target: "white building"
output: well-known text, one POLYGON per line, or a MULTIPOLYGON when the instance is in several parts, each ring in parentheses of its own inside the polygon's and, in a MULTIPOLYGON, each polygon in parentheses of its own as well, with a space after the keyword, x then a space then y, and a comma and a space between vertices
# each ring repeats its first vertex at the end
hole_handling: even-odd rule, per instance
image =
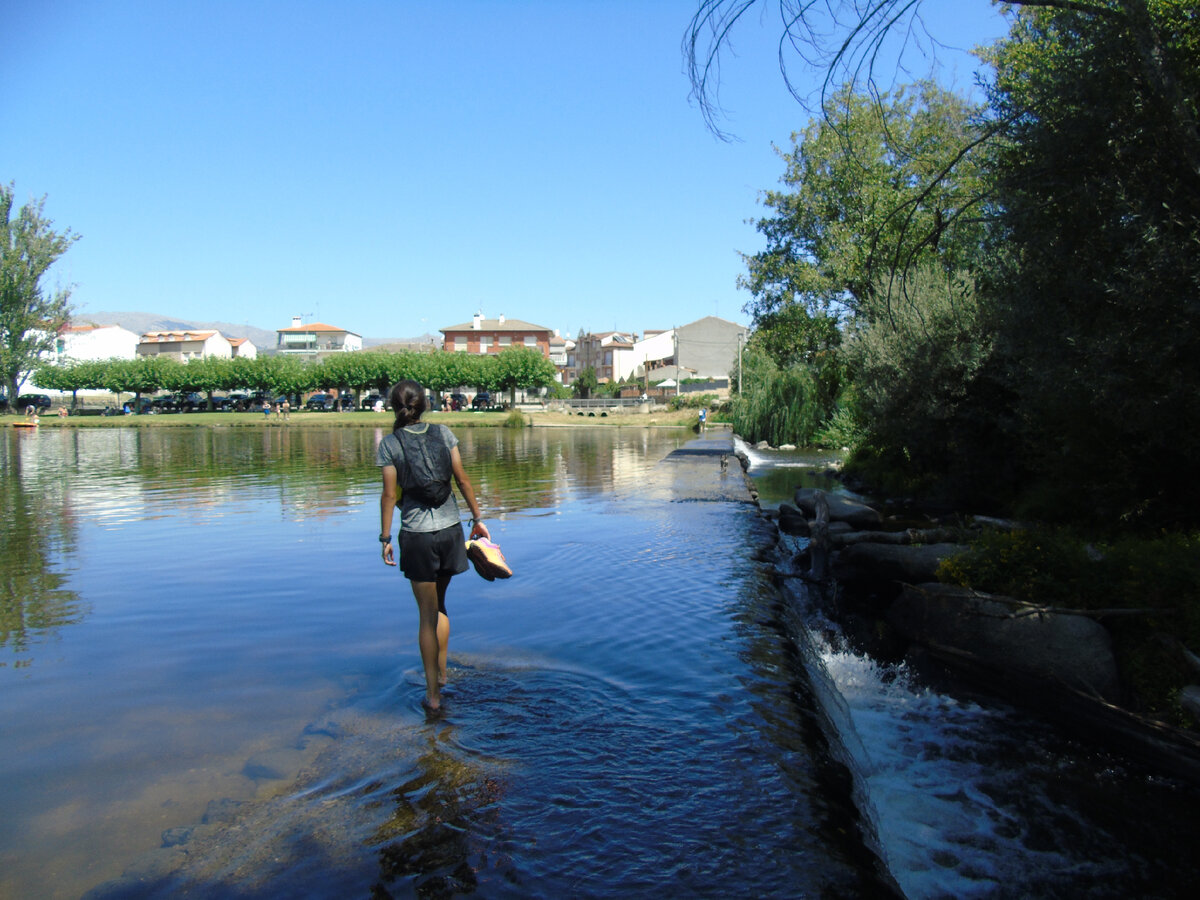
POLYGON ((103 360, 112 358, 131 359, 135 357, 139 338, 137 334, 118 325, 75 324, 69 323, 58 332, 54 351, 48 356, 55 364, 67 360, 103 360))
POLYGON ((229 342, 231 346, 232 354, 234 358, 256 359, 257 355, 257 348, 248 338, 230 338, 229 342))
POLYGON ((149 332, 143 334, 137 346, 137 355, 145 357, 154 356, 163 356, 173 358, 181 362, 210 357, 232 358, 233 354, 232 347, 228 340, 216 330, 172 330, 149 332))

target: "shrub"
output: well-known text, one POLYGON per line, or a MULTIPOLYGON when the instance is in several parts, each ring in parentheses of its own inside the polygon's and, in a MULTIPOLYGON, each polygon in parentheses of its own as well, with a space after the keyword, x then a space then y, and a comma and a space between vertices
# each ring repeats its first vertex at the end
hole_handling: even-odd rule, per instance
POLYGON ((718 401, 717 395, 709 393, 702 394, 680 394, 672 397, 668 405, 670 409, 675 410, 686 408, 690 409, 711 408, 717 405, 718 401))

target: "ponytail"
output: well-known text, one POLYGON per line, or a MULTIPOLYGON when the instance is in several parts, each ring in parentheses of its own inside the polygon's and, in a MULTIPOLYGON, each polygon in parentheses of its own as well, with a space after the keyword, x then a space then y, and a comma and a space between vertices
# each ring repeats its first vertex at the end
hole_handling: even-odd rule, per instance
POLYGON ((426 409, 426 397, 425 392, 421 385, 411 380, 402 380, 391 387, 388 393, 388 402, 395 414, 394 430, 417 423, 426 409))

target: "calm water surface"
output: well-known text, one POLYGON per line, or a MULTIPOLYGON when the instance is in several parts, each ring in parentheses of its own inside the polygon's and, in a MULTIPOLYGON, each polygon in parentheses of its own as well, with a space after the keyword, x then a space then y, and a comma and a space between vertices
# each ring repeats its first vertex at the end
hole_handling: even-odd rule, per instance
MULTIPOLYGON (((451 585, 451 667, 443 717, 425 718, 414 605, 406 581, 379 561, 374 429, 5 429, 0 435, 0 898, 291 897, 814 897, 1192 897, 1200 869, 1194 848, 1200 796, 959 685, 932 684, 904 662, 872 660, 785 574, 791 553, 750 502, 689 495, 676 454, 694 435, 666 429, 463 429, 459 434, 469 469, 516 575, 490 584, 467 572, 451 585)), ((799 484, 837 486, 821 476, 827 457, 750 451, 763 507, 778 505, 799 484)))
POLYGON ((415 608, 405 581, 378 560, 378 474, 371 462, 379 434, 370 429, 263 429, 5 430, 0 653, 0 894, 6 897, 229 896, 639 896, 674 890, 688 894, 877 896, 886 891, 862 842, 844 767, 833 764, 788 639, 776 627, 776 595, 754 554, 774 541, 752 504, 678 502, 662 459, 693 436, 688 431, 616 429, 461 430, 463 455, 516 576, 490 584, 469 573, 455 580, 448 601, 454 630, 445 716, 427 721, 415 637, 415 608))

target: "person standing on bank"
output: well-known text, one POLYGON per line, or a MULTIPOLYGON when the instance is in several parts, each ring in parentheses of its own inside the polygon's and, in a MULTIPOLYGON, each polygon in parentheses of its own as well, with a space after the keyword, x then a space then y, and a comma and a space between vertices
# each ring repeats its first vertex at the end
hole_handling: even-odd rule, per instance
POLYGON ((437 471, 448 461, 450 472, 472 515, 470 536, 490 539, 471 483, 463 468, 457 439, 447 426, 426 424, 420 420, 426 409, 426 392, 416 381, 404 380, 390 388, 387 401, 395 414, 394 431, 380 442, 375 460, 382 473, 381 528, 382 559, 390 567, 398 564, 390 531, 399 493, 401 506, 399 548, 400 571, 409 579, 419 612, 418 643, 426 679, 425 705, 432 710, 440 709, 440 686, 445 683, 450 624, 445 607, 446 591, 452 577, 469 568, 458 505, 451 490, 441 502, 429 500, 431 493, 413 482, 422 472, 437 471))

